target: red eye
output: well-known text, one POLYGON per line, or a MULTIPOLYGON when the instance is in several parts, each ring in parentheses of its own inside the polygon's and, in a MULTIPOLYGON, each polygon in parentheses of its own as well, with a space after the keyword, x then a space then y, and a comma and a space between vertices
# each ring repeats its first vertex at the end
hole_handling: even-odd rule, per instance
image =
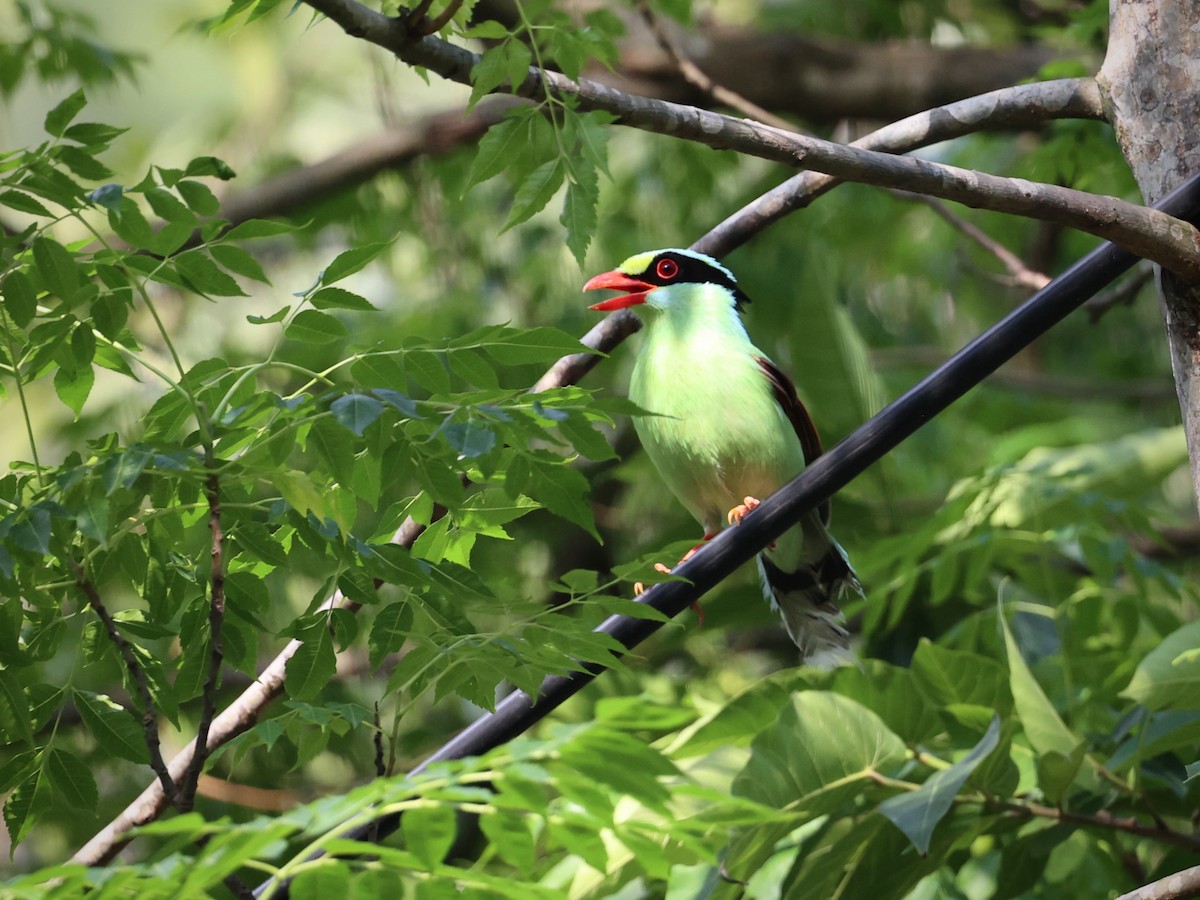
POLYGON ((664 258, 657 263, 656 272, 659 277, 664 280, 670 280, 676 277, 679 273, 679 265, 675 260, 668 258, 664 258))

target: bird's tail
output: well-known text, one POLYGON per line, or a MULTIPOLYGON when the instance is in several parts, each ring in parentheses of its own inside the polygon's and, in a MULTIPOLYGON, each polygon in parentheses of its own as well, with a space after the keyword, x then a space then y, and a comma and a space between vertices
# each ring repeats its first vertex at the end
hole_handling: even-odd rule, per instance
POLYGON ((851 661, 853 657, 849 650, 849 632, 843 627, 844 617, 838 606, 847 596, 863 596, 863 590, 843 549, 830 537, 827 551, 814 563, 803 563, 792 571, 786 571, 774 564, 767 554, 759 554, 758 563, 764 594, 774 609, 780 612, 789 635, 808 663, 828 667, 851 661))

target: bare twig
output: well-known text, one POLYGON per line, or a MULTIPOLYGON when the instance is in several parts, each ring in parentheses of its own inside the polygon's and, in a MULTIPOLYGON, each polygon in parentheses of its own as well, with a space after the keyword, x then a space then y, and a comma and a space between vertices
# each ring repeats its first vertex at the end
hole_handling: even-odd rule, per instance
POLYGON ((435 34, 449 22, 462 6, 463 0, 450 0, 444 11, 431 21, 425 23, 421 30, 421 34, 426 36, 435 34))
MULTIPOLYGON (((532 99, 544 97, 547 90, 563 98, 574 98, 580 109, 608 111, 623 125, 694 141, 718 149, 727 149, 876 186, 913 190, 977 207, 1060 223, 1101 237, 1156 262, 1188 280, 1200 281, 1200 231, 1190 224, 1163 213, 1123 201, 1057 186, 996 176, 914 158, 878 153, 785 131, 748 120, 630 94, 582 78, 578 83, 557 72, 529 69, 520 84, 507 86, 512 93, 532 99)), ((390 50, 404 63, 424 67, 454 81, 468 84, 479 55, 434 37, 413 38, 403 21, 387 17, 354 0, 305 0, 351 34, 390 50)))
MULTIPOLYGON (((902 152, 983 129, 1026 127, 1058 117, 1098 117, 1099 95, 1089 80, 1066 80, 1058 82, 1018 86, 920 114, 861 138, 859 145, 902 152)), ((692 245, 695 249, 721 257, 793 210, 802 208, 837 183, 835 179, 809 171, 786 182, 725 220, 692 245)), ((291 640, 265 668, 254 683, 214 719, 207 742, 210 752, 250 728, 264 708, 282 693, 287 662, 302 644, 291 640)), ((167 805, 160 783, 154 782, 74 855, 73 861, 87 865, 102 865, 118 853, 130 828, 153 821, 167 805)), ((581 340, 585 346, 607 354, 641 327, 637 316, 623 309, 598 322, 581 340)), ((573 383, 584 376, 603 357, 593 354, 577 354, 562 358, 533 386, 535 391, 573 383)), ((424 528, 411 520, 403 524, 392 541, 409 548, 424 528)), ((168 768, 181 778, 196 748, 194 740, 171 760, 168 768)), ((337 592, 321 608, 357 608, 337 592)))
POLYGON ((142 703, 142 723, 151 766, 158 779, 152 786, 159 789, 163 796, 163 803, 177 801, 176 785, 162 757, 154 703, 145 675, 137 661, 130 646, 118 629, 114 620, 105 607, 95 585, 87 576, 82 566, 72 562, 76 584, 88 599, 89 604, 103 624, 110 639, 120 654, 136 687, 142 703))
POLYGON ((206 454, 206 465, 211 469, 204 486, 209 509, 209 526, 211 534, 211 560, 209 622, 209 666, 203 690, 202 710, 195 743, 197 750, 192 756, 180 793, 181 811, 191 810, 200 776, 209 754, 208 736, 212 722, 216 714, 216 695, 218 690, 223 659, 222 630, 225 611, 224 537, 221 522, 220 480, 214 470, 216 462, 210 449, 206 454))
POLYGON ((1030 818, 1043 818, 1100 830, 1118 831, 1200 853, 1200 837, 1158 826, 1147 826, 1130 817, 1117 816, 1103 809, 1091 814, 1080 813, 1035 803, 1014 802, 990 798, 985 804, 989 808, 996 809, 1015 816, 1030 818))
POLYGON ((1119 896, 1116 900, 1191 900, 1200 896, 1200 866, 1193 866, 1119 896))
POLYGON ((926 195, 907 191, 894 190, 890 193, 899 198, 925 204, 946 222, 997 258, 1005 268, 1016 284, 1031 291, 1038 291, 1052 280, 1043 273, 1032 270, 1014 253, 992 238, 971 222, 955 213, 939 200, 926 195))
POLYGON ((751 118, 780 129, 792 131, 798 130, 790 122, 777 116, 738 93, 716 82, 687 57, 671 37, 664 26, 645 0, 639 0, 637 8, 659 45, 685 80, 718 103, 736 110, 751 118))

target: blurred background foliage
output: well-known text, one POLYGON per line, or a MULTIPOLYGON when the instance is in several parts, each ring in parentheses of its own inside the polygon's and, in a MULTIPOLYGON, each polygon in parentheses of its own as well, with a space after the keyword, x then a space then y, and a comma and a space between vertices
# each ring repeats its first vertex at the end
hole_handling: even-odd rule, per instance
MULTIPOLYGON (((464 855, 484 894, 501 890, 485 874, 578 896, 787 896, 1106 897, 1196 861, 1193 847, 1003 809, 1007 801, 1129 816, 1191 835, 1200 726, 1195 697, 1164 695, 1157 646, 1196 618, 1197 523, 1169 363, 1153 289, 1144 280, 1118 303, 1073 316, 847 488, 834 501, 836 531, 861 573, 868 600, 849 610, 865 665, 830 674, 805 671, 747 571, 705 600, 706 625, 686 615, 564 708, 538 735, 561 742, 595 782, 596 799, 555 769, 544 774, 545 809, 522 793, 509 812, 543 824, 519 839, 503 822, 483 828, 499 855, 432 841, 407 826, 403 845, 434 873, 423 885, 454 884, 457 871, 439 864, 445 850, 464 855), (808 763, 787 757, 823 740, 817 730, 779 754, 766 745, 783 726, 807 720, 892 737, 894 756, 871 761, 884 780, 771 823, 731 797, 783 808, 808 763), (597 762, 629 740, 629 760, 668 780, 683 772, 727 798, 695 800, 712 818, 666 817, 599 850, 583 836, 608 828, 604 803, 660 804, 649 784, 628 784, 597 762), (978 747, 988 762, 919 856, 875 806, 936 772, 978 747), (550 824, 565 807, 579 816, 575 832, 550 824), (1063 727, 1079 746, 1037 737, 1063 727)), ((417 157, 299 207, 286 218, 295 229, 248 245, 271 282, 237 279, 246 296, 208 298, 156 283, 154 301, 186 369, 210 357, 248 366, 270 352, 277 331, 247 322, 293 303, 345 249, 386 242, 371 263, 341 282, 380 311, 333 310, 347 334, 327 342, 285 341, 276 359, 319 372, 363 346, 439 345, 487 325, 550 326, 580 336, 595 322, 578 290, 585 279, 641 249, 685 245, 789 174, 776 166, 632 130, 612 129, 595 230, 582 268, 566 247, 557 204, 500 234, 519 184, 504 176, 468 188, 473 142, 417 157)), ((220 157, 238 177, 204 182, 223 199, 464 102, 469 89, 429 79, 285 2, 264 18, 209 27, 226 3, 17 2, 0 7, 0 146, 9 150, 41 144, 45 113, 82 85, 89 119, 127 129, 98 158, 127 189, 155 166, 183 168, 195 157, 220 157)), ((750 334, 795 380, 829 447, 1029 294, 990 255, 920 201, 848 184, 766 231, 726 260, 753 301, 745 314, 750 334)), ((197 805, 206 817, 253 823, 263 810, 343 793, 374 774, 370 707, 380 701, 389 762, 402 773, 477 714, 510 668, 487 669, 487 651, 456 644, 477 681, 439 677, 405 692, 383 648, 367 644, 379 606, 365 609, 328 685, 298 691, 217 758, 197 805)), ((572 392, 553 401, 610 437, 619 459, 574 431, 596 530, 541 508, 502 524, 511 541, 454 511, 450 546, 417 545, 416 556, 462 562, 502 603, 444 597, 440 611, 481 641, 531 620, 528 649, 581 631, 597 617, 576 612, 570 630, 541 614, 647 554, 666 560, 697 532, 635 447, 626 418, 572 392)), ((654 5, 702 30, 714 22, 868 42, 905 39, 945 46, 1051 45, 1062 57, 1050 74, 1090 70, 1103 51, 1104 1, 885 0, 848 4, 719 1, 654 5)), ((981 134, 921 151, 937 161, 1136 199, 1133 182, 1104 123, 1060 121, 1036 132, 981 134)), ((14 873, 62 862, 149 781, 149 770, 117 759, 64 706, 52 738, 93 769, 100 795, 87 815, 57 795, 12 859, 14 873)), ((105 433, 133 444, 162 387, 102 369, 79 413, 60 402, 50 377, 25 386, 41 464, 55 466, 105 433)), ((271 596, 239 666, 250 672, 297 632, 344 562, 297 543, 297 552, 263 578, 271 596)), ((1039 273, 1056 274, 1094 245, 1093 238, 1011 216, 958 210, 1039 273)), ((70 616, 56 654, 20 671, 25 684, 65 684, 127 700, 112 652, 79 657, 87 617, 70 616)), ((409 463, 381 472, 391 507, 359 508, 363 537, 382 535, 426 484, 409 463)), ((26 472, 29 448, 10 372, 0 383, 9 425, 0 432, 0 462, 26 472)), ((583 385, 601 399, 625 394, 633 342, 596 368, 583 385)), ((514 392, 536 380, 546 360, 487 361, 501 386, 514 392)), ((796 123, 818 135, 847 139, 879 123, 848 120, 796 123)), ((161 353, 147 309, 134 303, 128 325, 149 353, 161 353)), ((195 708, 162 734, 170 754, 194 733, 195 708)), ((178 553, 203 558, 205 522, 193 520, 178 553)), ((272 370, 259 386, 285 396, 304 381, 272 370)), ((52 234, 73 250, 90 236, 68 218, 52 234)), ((8 207, 2 222, 15 233, 40 218, 8 207)), ((533 682, 556 663, 530 657, 520 660, 533 682)), ((857 743, 822 748, 848 767, 857 743)), ((248 682, 228 671, 223 702, 248 682)), ((422 793, 434 810, 462 800, 422 793)))

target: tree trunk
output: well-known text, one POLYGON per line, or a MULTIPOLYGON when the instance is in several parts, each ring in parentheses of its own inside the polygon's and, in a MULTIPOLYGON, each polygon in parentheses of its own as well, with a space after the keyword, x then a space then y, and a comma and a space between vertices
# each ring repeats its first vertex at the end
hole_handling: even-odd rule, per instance
MULTIPOLYGON (((1108 113, 1121 148, 1147 203, 1153 203, 1200 168, 1200 3, 1187 0, 1110 0, 1110 37, 1107 55, 1098 78, 1108 113)), ((1158 285, 1190 457, 1194 490, 1200 499, 1200 286, 1158 269, 1158 285)))

